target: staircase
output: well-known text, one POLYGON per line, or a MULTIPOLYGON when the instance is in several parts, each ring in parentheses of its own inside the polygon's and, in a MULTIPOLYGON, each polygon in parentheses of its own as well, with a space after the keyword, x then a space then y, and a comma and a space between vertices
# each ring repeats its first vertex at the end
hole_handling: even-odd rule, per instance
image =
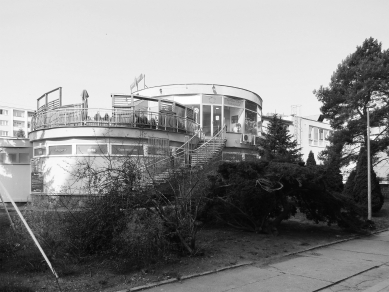
POLYGON ((225 126, 216 135, 209 139, 205 139, 200 142, 195 149, 190 149, 194 147, 193 140, 199 133, 192 136, 189 140, 176 150, 172 157, 165 158, 160 160, 155 163, 146 166, 146 170, 150 178, 145 180, 147 185, 156 184, 161 184, 167 182, 173 175, 182 173, 186 171, 202 169, 203 166, 220 154, 226 143, 225 134, 225 126))
POLYGON ((226 143, 226 139, 222 138, 223 137, 218 137, 214 140, 215 136, 214 137, 207 141, 201 141, 198 146, 193 152, 191 156, 191 167, 193 168, 197 167, 201 167, 220 154, 226 143))

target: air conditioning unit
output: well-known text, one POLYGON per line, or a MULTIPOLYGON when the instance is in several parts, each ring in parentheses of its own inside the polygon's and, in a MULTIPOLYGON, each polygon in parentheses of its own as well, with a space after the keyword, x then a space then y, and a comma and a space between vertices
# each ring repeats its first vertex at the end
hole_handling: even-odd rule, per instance
POLYGON ((242 134, 241 143, 250 143, 252 145, 256 145, 256 136, 252 134, 242 134))
POLYGON ((250 139, 250 134, 242 134, 241 143, 249 143, 250 139))

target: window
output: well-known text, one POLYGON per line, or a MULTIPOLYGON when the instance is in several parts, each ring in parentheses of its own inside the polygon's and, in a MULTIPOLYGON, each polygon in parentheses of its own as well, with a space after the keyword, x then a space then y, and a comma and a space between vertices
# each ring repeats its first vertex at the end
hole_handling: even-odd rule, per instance
POLYGON ((0 109, 0 115, 8 115, 8 110, 0 109))
POLYGON ((319 129, 319 146, 323 146, 324 144, 324 129, 319 129))
POLYGON ((324 147, 329 144, 328 137, 331 131, 329 130, 324 129, 311 126, 309 126, 309 134, 308 132, 309 140, 309 145, 313 146, 317 146, 324 147))
MULTIPOLYGON (((143 147, 140 145, 112 145, 112 154, 117 155, 142 155, 144 154, 143 147)), ((150 151, 150 146, 148 148, 150 151)))
POLYGON ((14 110, 13 113, 14 117, 19 117, 24 118, 24 111, 14 110))
POLYGON ((15 153, 8 153, 8 161, 10 164, 14 164, 18 162, 17 159, 17 154, 15 153))
POLYGON ((24 121, 20 121, 14 120, 13 122, 13 126, 16 127, 24 128, 25 124, 25 123, 24 121))
POLYGON ((0 136, 8 136, 8 131, 0 131, 0 136))
POLYGON ((76 148, 76 153, 78 154, 97 155, 102 154, 106 154, 108 151, 107 145, 103 144, 104 145, 77 145, 76 148))
POLYGON ((68 155, 72 154, 72 146, 70 145, 62 145, 60 146, 49 146, 49 155, 68 155))
POLYGON ((0 126, 7 126, 8 125, 8 121, 6 120, 0 120, 0 126))
POLYGON ((34 113, 35 112, 27 112, 27 116, 29 117, 33 117, 34 113))
POLYGON ((257 113, 247 110, 245 112, 245 122, 244 133, 247 134, 252 134, 257 135, 257 113))
POLYGON ((34 149, 34 156, 39 156, 46 155, 46 148, 38 148, 34 149))
POLYGON ((19 163, 28 164, 30 163, 29 158, 29 154, 27 153, 19 153, 19 163))

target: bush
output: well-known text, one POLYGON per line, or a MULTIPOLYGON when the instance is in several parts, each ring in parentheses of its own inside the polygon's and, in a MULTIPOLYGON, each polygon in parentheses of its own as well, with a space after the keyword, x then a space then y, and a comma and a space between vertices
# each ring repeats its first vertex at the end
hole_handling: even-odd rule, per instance
POLYGON ((294 163, 258 161, 254 162, 224 163, 218 168, 219 177, 211 177, 210 180, 214 183, 208 206, 214 213, 216 218, 234 227, 257 232, 268 232, 276 229, 280 223, 294 215, 298 209, 306 215, 307 219, 317 222, 321 221, 329 224, 336 223, 343 227, 360 228, 362 223, 358 207, 352 202, 343 197, 339 191, 342 189, 340 173, 336 171, 336 164, 330 164, 326 166, 303 166, 294 163))
MULTIPOLYGON (((353 200, 357 203, 364 212, 366 217, 367 211, 368 195, 367 160, 367 154, 365 148, 361 148, 358 158, 356 169, 350 173, 349 177, 345 186, 344 195, 353 200)), ((372 212, 377 212, 381 209, 384 202, 384 197, 382 194, 379 182, 371 164, 371 188, 372 208, 372 212)))

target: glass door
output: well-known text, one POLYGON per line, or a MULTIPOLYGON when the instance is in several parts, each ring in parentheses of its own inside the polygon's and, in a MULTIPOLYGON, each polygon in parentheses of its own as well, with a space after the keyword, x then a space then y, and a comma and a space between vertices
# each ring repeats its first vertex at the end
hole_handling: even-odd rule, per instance
POLYGON ((212 122, 213 126, 212 136, 218 133, 221 129, 222 123, 221 106, 217 105, 213 105, 212 122))
POLYGON ((204 135, 208 137, 212 136, 212 106, 210 105, 203 105, 202 122, 202 127, 204 135))

